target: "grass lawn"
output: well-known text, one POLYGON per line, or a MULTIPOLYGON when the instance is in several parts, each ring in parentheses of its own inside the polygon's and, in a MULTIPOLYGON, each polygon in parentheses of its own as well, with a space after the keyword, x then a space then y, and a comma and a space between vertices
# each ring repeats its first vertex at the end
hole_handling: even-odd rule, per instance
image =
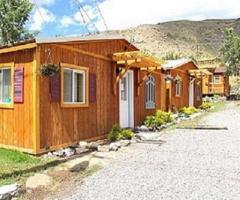
POLYGON ((14 182, 19 181, 23 178, 22 177, 30 175, 32 173, 29 169, 36 167, 44 166, 53 161, 54 160, 45 159, 39 158, 41 157, 36 157, 16 151, 12 150, 8 150, 0 148, 0 185, 9 184, 14 182))

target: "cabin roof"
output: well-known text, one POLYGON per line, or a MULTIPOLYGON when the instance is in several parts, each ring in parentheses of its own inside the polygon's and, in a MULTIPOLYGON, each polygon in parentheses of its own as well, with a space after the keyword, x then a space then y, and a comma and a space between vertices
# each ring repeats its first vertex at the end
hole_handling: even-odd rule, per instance
POLYGON ((168 60, 162 65, 163 69, 167 70, 171 69, 175 69, 191 62, 195 64, 194 65, 198 66, 194 63, 195 62, 190 59, 182 58, 184 59, 172 60, 168 60))
POLYGON ((14 51, 22 50, 26 49, 35 48, 37 45, 38 44, 64 43, 77 42, 87 42, 100 41, 121 40, 129 44, 129 47, 131 47, 135 50, 139 50, 138 48, 131 43, 125 38, 121 36, 114 36, 94 35, 87 35, 89 36, 85 36, 65 37, 59 37, 40 39, 35 39, 24 41, 9 45, 1 46, 0 47, 0 54, 2 53, 6 53, 14 51))
POLYGON ((128 42, 129 43, 129 41, 127 41, 127 39, 121 36, 115 36, 97 35, 88 35, 84 36, 61 37, 45 38, 40 38, 36 39, 36 43, 38 44, 49 43, 54 43, 71 42, 90 41, 108 40, 124 40, 128 42))
POLYGON ((215 73, 225 73, 226 71, 224 67, 217 67, 214 72, 215 73))

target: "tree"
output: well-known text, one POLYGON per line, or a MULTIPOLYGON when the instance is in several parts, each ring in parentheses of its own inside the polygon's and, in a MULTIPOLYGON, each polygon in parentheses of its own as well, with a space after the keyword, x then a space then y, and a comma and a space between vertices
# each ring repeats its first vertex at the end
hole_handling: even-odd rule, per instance
POLYGON ((224 37, 222 42, 220 51, 222 58, 222 59, 226 66, 226 71, 228 75, 239 75, 240 73, 240 36, 232 29, 226 29, 224 32, 224 37))
POLYGON ((30 0, 0 0, 0 33, 1 43, 6 45, 7 44, 11 44, 15 42, 18 42, 22 40, 33 38, 33 34, 32 34, 27 30, 24 27, 29 18, 31 10, 32 10, 33 6, 34 5, 28 1, 30 0))

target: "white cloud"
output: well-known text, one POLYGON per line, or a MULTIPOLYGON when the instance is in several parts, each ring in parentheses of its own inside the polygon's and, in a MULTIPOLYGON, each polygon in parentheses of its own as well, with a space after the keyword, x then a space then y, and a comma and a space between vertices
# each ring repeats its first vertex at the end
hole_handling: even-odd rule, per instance
POLYGON ((35 30, 39 31, 42 30, 43 26, 47 24, 55 21, 55 15, 47 9, 43 8, 44 7, 39 7, 39 9, 35 9, 31 20, 32 22, 30 26, 30 30, 35 30))
POLYGON ((60 21, 61 27, 68 27, 71 25, 77 24, 76 23, 72 17, 68 16, 63 16, 60 21))
MULTIPOLYGON (((103 14, 110 29, 122 29, 134 26, 141 24, 149 24, 172 20, 185 19, 196 20, 200 20, 208 18, 232 18, 239 17, 240 4, 238 0, 166 0, 120 0, 104 0, 99 6, 103 14)), ((101 30, 104 30, 103 21, 98 21, 98 25, 101 30)))

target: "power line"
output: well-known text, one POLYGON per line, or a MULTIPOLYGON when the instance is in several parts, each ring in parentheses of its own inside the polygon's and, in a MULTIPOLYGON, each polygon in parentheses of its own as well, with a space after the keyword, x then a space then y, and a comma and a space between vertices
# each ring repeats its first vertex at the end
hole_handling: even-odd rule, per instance
POLYGON ((36 7, 39 14, 43 21, 44 24, 46 21, 43 16, 40 9, 39 5, 37 4, 36 0, 34 0, 34 3, 36 7))
MULTIPOLYGON (((95 29, 98 34, 99 32, 99 31, 97 27, 90 17, 87 12, 84 8, 82 4, 79 0, 75 0, 76 3, 81 13, 82 17, 84 17, 83 12, 88 19, 89 23, 91 23, 95 29)), ((85 23, 88 29, 88 24, 85 19, 85 23)))
POLYGON ((98 10, 98 12, 99 12, 105 26, 106 30, 107 31, 108 31, 108 27, 105 19, 102 13, 98 4, 97 0, 95 0, 95 4, 98 10))

